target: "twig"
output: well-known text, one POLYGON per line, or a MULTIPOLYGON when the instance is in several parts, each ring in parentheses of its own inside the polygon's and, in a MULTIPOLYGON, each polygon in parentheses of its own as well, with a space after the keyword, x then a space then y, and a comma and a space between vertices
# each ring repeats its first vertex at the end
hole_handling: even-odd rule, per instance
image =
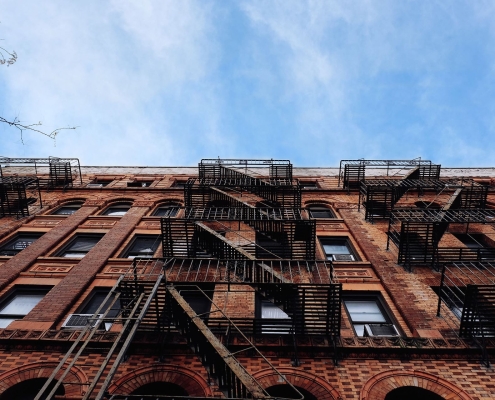
POLYGON ((2 47, 0 47, 0 65, 5 65, 6 63, 7 67, 13 64, 17 61, 17 55, 15 51, 11 52, 2 47), (5 57, 5 53, 9 56, 5 57))
POLYGON ((0 123, 5 123, 11 126, 16 128, 20 131, 21 137, 21 142, 24 144, 22 135, 25 130, 28 130, 39 133, 48 137, 51 139, 55 140, 58 133, 62 130, 74 130, 78 127, 66 127, 58 128, 49 133, 44 132, 36 128, 37 127, 43 124, 40 122, 34 124, 30 124, 24 125, 16 116, 12 122, 0 116, 0 123))

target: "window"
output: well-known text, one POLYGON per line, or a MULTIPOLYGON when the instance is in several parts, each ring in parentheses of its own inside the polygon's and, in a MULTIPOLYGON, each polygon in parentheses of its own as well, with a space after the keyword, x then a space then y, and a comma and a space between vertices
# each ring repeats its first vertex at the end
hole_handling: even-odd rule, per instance
POLYGON ((87 187, 94 187, 98 188, 105 187, 110 184, 113 180, 105 180, 94 178, 96 179, 92 180, 88 185, 87 183, 87 187))
POLYGON ((486 238, 486 236, 482 234, 452 234, 467 247, 471 249, 479 249, 483 248, 490 247, 487 243, 486 238))
POLYGON ((154 181, 150 180, 151 181, 137 181, 129 182, 127 183, 127 187, 150 187, 151 185, 154 181))
POLYGON ((30 245, 43 235, 43 233, 20 233, 15 236, 15 238, 7 242, 7 243, 0 247, 0 255, 5 256, 14 256, 21 251, 30 245))
POLYGON ((173 183, 172 187, 175 188, 182 188, 180 189, 184 188, 187 182, 186 180, 177 180, 173 183))
POLYGON ((303 189, 311 190, 314 189, 318 189, 319 187, 318 183, 315 181, 300 181, 300 188, 303 189))
POLYGON ((126 258, 137 258, 135 257, 144 258, 152 258, 154 254, 157 249, 160 242, 159 240, 160 236, 158 235, 143 235, 141 236, 136 236, 130 245, 128 249, 124 252, 123 257, 126 258))
POLYGON ((359 260, 352 248, 347 238, 319 238, 327 259, 334 261, 354 261, 359 260))
POLYGON ((154 216, 167 217, 175 217, 178 213, 180 209, 180 206, 176 204, 170 204, 172 205, 167 205, 159 207, 154 211, 152 215, 154 216))
POLYGON ((29 288, 16 288, 0 305, 0 328, 5 328, 12 322, 15 320, 21 319, 31 311, 43 298, 47 294, 50 289, 46 287, 42 288, 37 287, 35 288, 29 288))
POLYGON ((57 254, 61 257, 74 258, 82 258, 99 242, 103 235, 77 235, 62 251, 57 254))
POLYGON ((261 317, 263 320, 267 320, 262 323, 262 333, 267 334, 289 334, 291 330, 292 321, 288 314, 286 313, 280 308, 269 300, 262 299, 260 302, 260 309, 261 317))
POLYGON ((398 336, 397 331, 390 318, 385 311, 384 307, 378 295, 371 296, 347 296, 344 299, 344 303, 355 332, 358 336, 398 336))
MULTIPOLYGON (((107 297, 110 291, 110 288, 96 288, 88 297, 86 301, 79 310, 77 314, 72 314, 67 318, 62 327, 67 328, 76 328, 84 327, 88 324, 88 320, 96 313, 107 297)), ((108 318, 113 318, 117 316, 121 308, 119 299, 117 299, 110 310, 108 312, 106 316, 108 318)), ((99 315, 103 315, 112 304, 114 299, 110 296, 103 306, 99 311, 99 315)), ((105 322, 105 326, 100 325, 101 329, 109 330, 113 322, 105 322)))
POLYGON ((70 215, 74 214, 77 210, 81 208, 82 203, 75 203, 73 204, 65 205, 59 208, 52 213, 52 215, 70 215))
POLYGON ((113 216, 121 216, 125 215, 130 208, 131 206, 127 204, 116 204, 118 205, 113 205, 106 209, 102 214, 102 215, 113 216))
POLYGON ((309 214, 311 218, 316 218, 314 219, 323 218, 335 218, 335 216, 331 209, 325 207, 311 206, 312 207, 308 207, 309 214))

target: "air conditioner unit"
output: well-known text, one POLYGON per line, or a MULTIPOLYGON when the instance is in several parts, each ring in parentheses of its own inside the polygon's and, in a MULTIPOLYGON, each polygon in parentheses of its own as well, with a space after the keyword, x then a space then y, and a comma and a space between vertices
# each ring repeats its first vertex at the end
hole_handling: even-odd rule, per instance
MULTIPOLYGON (((70 314, 63 324, 61 328, 85 328, 90 322, 89 320, 93 317, 93 314, 70 314)), ((98 314, 96 319, 92 320, 91 322, 91 326, 94 327, 98 321, 98 318, 102 317, 102 314, 98 314)))
POLYGON ((336 261, 355 261, 354 258, 354 256, 350 254, 337 254, 333 255, 333 260, 336 261))
POLYGON ((103 184, 94 183, 91 183, 87 184, 87 188, 88 187, 98 188, 103 187, 103 184))
POLYGON ((400 336, 393 324, 365 324, 364 335, 366 337, 381 337, 400 336))

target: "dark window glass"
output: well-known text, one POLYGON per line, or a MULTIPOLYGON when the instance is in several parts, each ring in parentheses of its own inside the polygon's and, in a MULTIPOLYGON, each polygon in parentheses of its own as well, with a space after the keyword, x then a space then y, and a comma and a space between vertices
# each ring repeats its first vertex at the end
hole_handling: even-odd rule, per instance
POLYGON ((63 257, 78 258, 83 258, 101 239, 103 235, 78 235, 57 255, 63 257))
POLYGON ((316 181, 305 181, 307 182, 301 181, 300 184, 301 189, 318 189, 319 187, 316 181))
MULTIPOLYGON (((0 395, 0 400, 34 400, 38 393, 42 388, 48 379, 46 378, 34 378, 32 379, 28 379, 18 383, 12 386, 0 395)), ((41 400, 45 400, 47 395, 49 394, 56 384, 55 380, 50 383, 48 387, 45 391, 45 395, 41 397, 41 400)), ((56 397, 65 395, 65 390, 63 384, 58 387, 55 393, 56 397)))
MULTIPOLYGON (((85 314, 93 314, 97 311, 104 301, 111 289, 104 288, 106 289, 96 289, 91 296, 89 300, 83 307, 80 313, 85 314)), ((114 304, 112 309, 108 312, 107 317, 116 317, 120 309, 120 300, 118 299, 114 304)), ((110 297, 100 311, 101 315, 105 312, 111 304, 113 299, 110 297)))
POLYGON ((152 181, 135 181, 133 182, 129 182, 127 183, 127 187, 148 187, 154 182, 152 181))
POLYGON ((108 185, 113 181, 111 180, 104 180, 94 179, 94 180, 90 182, 87 186, 90 187, 104 187, 108 185))
POLYGON ((168 217, 174 217, 178 214, 180 207, 177 205, 166 205, 168 206, 163 206, 158 208, 154 211, 153 216, 168 217))
POLYGON ((415 400, 419 399, 424 400, 442 400, 443 397, 435 393, 423 388, 412 386, 405 386, 394 389, 386 395, 385 400, 415 400))
POLYGON ((175 181, 173 185, 171 186, 174 188, 184 188, 187 182, 188 181, 175 181))
POLYGON ((7 242, 7 243, 0 247, 0 255, 7 256, 13 256, 32 244, 34 242, 44 234, 42 233, 20 233, 15 236, 15 238, 7 242))
POLYGON ((323 207, 310 207, 309 209, 310 217, 313 218, 335 218, 335 217, 334 213, 330 209, 323 207))
POLYGON ((352 248, 347 238, 320 238, 321 243, 327 259, 334 261, 354 261, 359 260, 352 248))
POLYGON ((144 235, 142 236, 137 236, 133 241, 129 247, 124 253, 123 257, 130 258, 140 257, 143 258, 152 258, 159 244, 159 240, 160 236, 156 235, 144 235))
POLYGON ((72 204, 74 205, 69 205, 63 206, 59 208, 53 212, 53 215, 71 215, 75 213, 80 207, 81 209, 81 204, 72 204))
POLYGON ((454 234, 455 237, 464 244, 467 248, 477 249, 489 247, 487 244, 485 235, 481 234, 454 234))

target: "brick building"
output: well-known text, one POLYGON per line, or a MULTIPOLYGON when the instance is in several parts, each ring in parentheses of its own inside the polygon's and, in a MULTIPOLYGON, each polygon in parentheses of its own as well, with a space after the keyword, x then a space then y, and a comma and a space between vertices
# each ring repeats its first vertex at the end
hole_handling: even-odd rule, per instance
POLYGON ((0 400, 11 399, 257 398, 388 400, 424 399, 477 400, 495 398, 495 374, 492 364, 495 354, 495 168, 459 169, 443 168, 427 160, 343 160, 338 168, 295 168, 288 160, 202 160, 197 167, 80 167, 78 159, 0 159, 0 400))

